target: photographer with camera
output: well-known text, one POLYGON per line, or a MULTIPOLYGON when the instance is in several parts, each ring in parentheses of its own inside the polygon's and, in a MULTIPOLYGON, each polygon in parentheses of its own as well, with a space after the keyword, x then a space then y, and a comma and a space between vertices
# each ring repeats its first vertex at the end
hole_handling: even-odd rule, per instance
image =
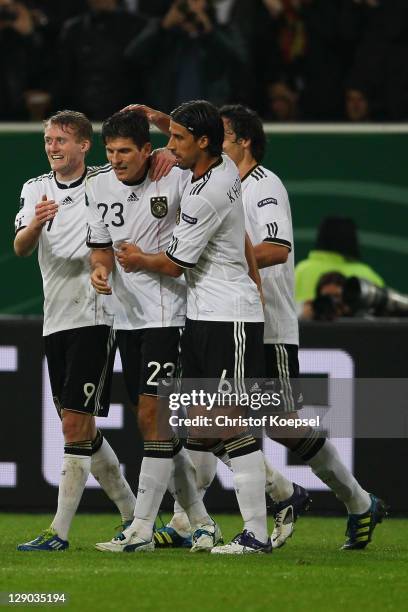
POLYGON ((316 297, 312 300, 307 300, 303 303, 300 319, 305 320, 332 321, 340 317, 354 317, 369 318, 386 316, 391 317, 408 317, 408 296, 386 287, 380 287, 366 279, 353 276, 347 278, 343 274, 336 272, 329 272, 321 276, 316 287, 316 297))
POLYGON ((356 224, 351 218, 333 216, 324 218, 320 225, 314 249, 310 251, 307 258, 296 265, 295 272, 295 294, 298 304, 315 298, 319 279, 328 272, 339 272, 346 277, 355 276, 365 279, 381 288, 384 284, 383 279, 368 265, 361 260, 360 248, 356 224))
POLYGON ((343 300, 343 290, 346 282, 346 278, 342 273, 332 271, 322 275, 319 280, 316 289, 316 294, 313 300, 306 300, 302 305, 302 309, 299 318, 303 320, 310 320, 331 321, 339 317, 350 316, 351 312, 343 300))
POLYGON ((148 106, 159 108, 166 112, 188 100, 195 99, 205 99, 218 106, 232 99, 242 99, 243 95, 239 89, 245 81, 245 74, 248 70, 248 57, 244 42, 238 31, 231 26, 221 26, 217 23, 213 3, 209 0, 175 0, 162 20, 154 20, 131 42, 126 51, 126 56, 133 64, 145 86, 145 98, 148 106))

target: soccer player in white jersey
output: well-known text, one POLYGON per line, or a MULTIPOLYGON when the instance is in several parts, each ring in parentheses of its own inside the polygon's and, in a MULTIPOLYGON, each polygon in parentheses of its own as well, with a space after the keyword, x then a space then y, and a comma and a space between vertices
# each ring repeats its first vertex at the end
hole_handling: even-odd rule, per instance
POLYGON ((149 252, 157 253, 168 247, 176 221, 182 195, 189 173, 174 167, 169 175, 159 181, 153 181, 148 177, 151 148, 148 119, 142 111, 125 111, 112 116, 103 123, 102 134, 109 164, 89 175, 86 186, 89 228, 87 244, 91 249, 92 283, 98 292, 109 294, 112 289, 115 302, 115 327, 129 396, 136 409, 139 427, 144 439, 144 455, 141 468, 133 522, 119 535, 111 541, 95 545, 99 550, 114 552, 137 552, 154 550, 153 528, 160 504, 174 470, 170 491, 185 509, 194 528, 192 551, 204 550, 220 539, 219 529, 208 515, 197 489, 194 467, 188 454, 169 426, 167 412, 160 412, 158 393, 158 380, 167 379, 171 383, 179 357, 180 332, 185 320, 186 290, 184 279, 175 274, 169 275, 142 270, 130 272, 126 263, 136 251, 135 241, 149 252), (114 252, 120 264, 115 265, 114 252))
MULTIPOLYGON (((136 247, 128 258, 119 260, 126 270, 146 270, 178 278, 184 272, 187 284, 187 320, 181 344, 183 377, 190 379, 208 378, 218 380, 231 379, 238 387, 245 377, 263 377, 263 310, 257 287, 249 276, 244 252, 245 232, 240 180, 236 167, 228 157, 222 154, 223 126, 218 110, 207 101, 193 101, 182 105, 171 113, 169 126, 168 117, 156 112, 157 122, 165 131, 169 128, 170 136, 168 147, 175 155, 180 167, 192 170, 182 196, 179 224, 174 229, 172 241, 166 251, 151 255, 136 247)), ((225 434, 224 445, 230 457, 238 503, 244 520, 244 529, 227 551, 239 554, 247 553, 271 552, 271 544, 267 534, 265 494, 265 467, 263 457, 253 437, 244 430, 239 434, 225 434)))
POLYGON ((45 151, 51 167, 51 172, 30 180, 24 184, 21 195, 21 206, 16 218, 15 253, 20 256, 29 256, 38 245, 38 259, 43 280, 44 298, 44 341, 53 398, 61 420, 64 437, 64 454, 59 488, 57 512, 50 527, 34 540, 18 546, 20 551, 52 551, 67 549, 69 528, 81 498, 90 471, 118 508, 124 524, 132 519, 135 497, 121 473, 118 458, 95 424, 95 416, 108 416, 110 392, 115 343, 112 320, 106 298, 96 294, 89 282, 89 250, 86 246, 86 233, 85 180, 88 170, 85 165, 85 157, 91 146, 92 138, 92 125, 82 113, 71 111, 61 111, 50 117, 44 124, 45 151))
MULTIPOLYGON (((231 105, 220 108, 225 130, 224 150, 237 165, 241 176, 246 229, 254 246, 255 255, 261 274, 265 305, 265 352, 266 376, 280 381, 287 390, 282 406, 284 412, 292 412, 301 407, 300 390, 296 385, 299 374, 298 351, 298 325, 294 300, 294 255, 291 213, 287 191, 278 176, 261 165, 266 145, 266 139, 261 120, 255 112, 240 105, 231 105)), ((363 489, 343 464, 335 446, 311 427, 288 433, 288 437, 279 437, 275 440, 282 443, 313 469, 312 470, 335 494, 345 505, 349 515, 346 541, 342 549, 362 549, 368 544, 375 526, 385 515, 384 502, 363 489)), ((275 508, 277 519, 272 541, 274 547, 280 547, 290 534, 297 514, 304 504, 305 491, 297 485, 293 486, 288 482, 288 499, 280 499, 275 508)), ((273 437, 273 430, 268 434, 273 437)))

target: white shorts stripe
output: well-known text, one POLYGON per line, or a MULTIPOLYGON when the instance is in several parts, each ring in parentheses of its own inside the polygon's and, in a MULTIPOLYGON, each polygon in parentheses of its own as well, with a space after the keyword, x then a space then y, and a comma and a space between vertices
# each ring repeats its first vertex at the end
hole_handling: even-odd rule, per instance
POLYGON ((102 394, 106 378, 111 352, 115 342, 115 332, 113 328, 111 328, 109 334, 107 343, 106 358, 105 364, 101 374, 97 389, 95 396, 95 402, 94 415, 97 415, 101 409, 100 399, 102 394))
POLYGON ((244 381, 245 373, 245 352, 246 336, 244 327, 245 323, 235 321, 234 324, 235 357, 234 368, 234 380, 235 392, 241 394, 245 393, 245 385, 244 381))

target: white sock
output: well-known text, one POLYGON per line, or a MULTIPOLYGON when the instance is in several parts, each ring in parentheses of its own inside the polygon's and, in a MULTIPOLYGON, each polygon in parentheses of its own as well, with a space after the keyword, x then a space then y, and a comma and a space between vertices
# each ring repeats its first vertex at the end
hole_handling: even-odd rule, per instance
POLYGON ((204 489, 198 490, 197 483, 196 470, 188 452, 184 448, 173 457, 174 469, 169 484, 169 490, 177 502, 177 510, 181 509, 187 515, 188 523, 182 513, 178 511, 170 525, 178 531, 176 524, 185 532, 189 532, 189 526, 193 530, 203 525, 209 524, 212 522, 202 501, 204 489))
MULTIPOLYGON (((217 459, 214 454, 210 452, 198 451, 188 449, 187 452, 192 461, 195 468, 196 485, 200 498, 203 499, 204 495, 211 484, 215 476, 217 467, 217 459)), ((173 528, 182 535, 186 536, 190 534, 192 529, 188 517, 180 504, 175 497, 174 510, 174 515, 168 525, 173 528)))
POLYGON ((294 490, 293 483, 289 481, 277 470, 271 466, 264 456, 264 460, 266 475, 266 485, 265 490, 271 499, 276 502, 285 501, 293 495, 294 490))
POLYGON ((265 488, 265 465, 262 452, 258 450, 246 455, 237 457, 230 458, 233 472, 233 480, 239 506, 244 522, 244 527, 247 531, 252 532, 257 540, 263 543, 267 543, 268 537, 266 515, 265 488))
POLYGON ((206 492, 213 481, 217 470, 217 457, 212 452, 188 450, 188 453, 196 470, 197 487, 200 495, 203 499, 206 492))
POLYGON ((144 457, 141 466, 138 489, 134 513, 134 518, 132 523, 128 528, 124 530, 124 535, 129 535, 134 532, 142 539, 148 541, 152 540, 153 529, 154 523, 164 495, 166 491, 171 473, 173 463, 171 458, 144 457))
POLYGON ((109 498, 115 503, 121 515, 123 522, 133 519, 136 499, 129 485, 121 472, 118 458, 107 440, 103 438, 102 446, 91 456, 91 472, 109 498))
MULTIPOLYGON (((265 489, 267 493, 273 501, 277 502, 287 500, 294 492, 293 483, 289 481, 278 471, 269 464, 264 456, 264 460, 266 475, 266 484, 265 489)), ((228 454, 225 452, 222 456, 218 456, 220 460, 232 470, 231 461, 228 454)))
POLYGON ((327 439, 324 444, 315 456, 305 462, 309 464, 316 476, 326 484, 345 505, 349 514, 361 514, 366 512, 372 503, 369 495, 359 484, 349 470, 345 467, 335 446, 327 439))
POLYGON ((91 457, 82 455, 64 454, 62 466, 61 476, 59 484, 58 503, 57 511, 51 526, 62 540, 67 540, 71 523, 79 504, 87 480, 90 472, 91 462, 91 457))

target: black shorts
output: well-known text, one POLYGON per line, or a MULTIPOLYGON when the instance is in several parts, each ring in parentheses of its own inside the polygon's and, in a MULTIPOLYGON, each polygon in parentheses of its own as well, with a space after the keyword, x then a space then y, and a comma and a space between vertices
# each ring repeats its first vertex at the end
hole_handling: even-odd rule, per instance
POLYGON ((300 384, 299 375, 298 346, 287 344, 264 344, 265 356, 266 378, 274 381, 275 391, 280 392, 281 403, 276 412, 295 412, 303 407, 303 397, 300 384), (276 390, 276 386, 281 387, 276 390))
POLYGON ((44 338, 50 381, 54 402, 58 411, 65 409, 97 416, 107 416, 109 411, 111 385, 114 359, 116 350, 115 333, 111 327, 104 325, 97 325, 66 330, 49 335, 44 338))
POLYGON ((187 319, 181 342, 182 377, 186 379, 227 379, 231 381, 243 381, 244 379, 255 378, 259 379, 264 377, 264 361, 263 340, 264 324, 259 322, 239 322, 229 321, 225 322, 193 320, 187 319))
POLYGON ((132 403, 136 406, 140 394, 156 396, 158 391, 159 381, 167 378, 172 380, 175 375, 179 360, 181 327, 164 327, 162 328, 149 328, 137 330, 117 330, 116 334, 119 351, 121 356, 123 373, 129 398, 132 403))

